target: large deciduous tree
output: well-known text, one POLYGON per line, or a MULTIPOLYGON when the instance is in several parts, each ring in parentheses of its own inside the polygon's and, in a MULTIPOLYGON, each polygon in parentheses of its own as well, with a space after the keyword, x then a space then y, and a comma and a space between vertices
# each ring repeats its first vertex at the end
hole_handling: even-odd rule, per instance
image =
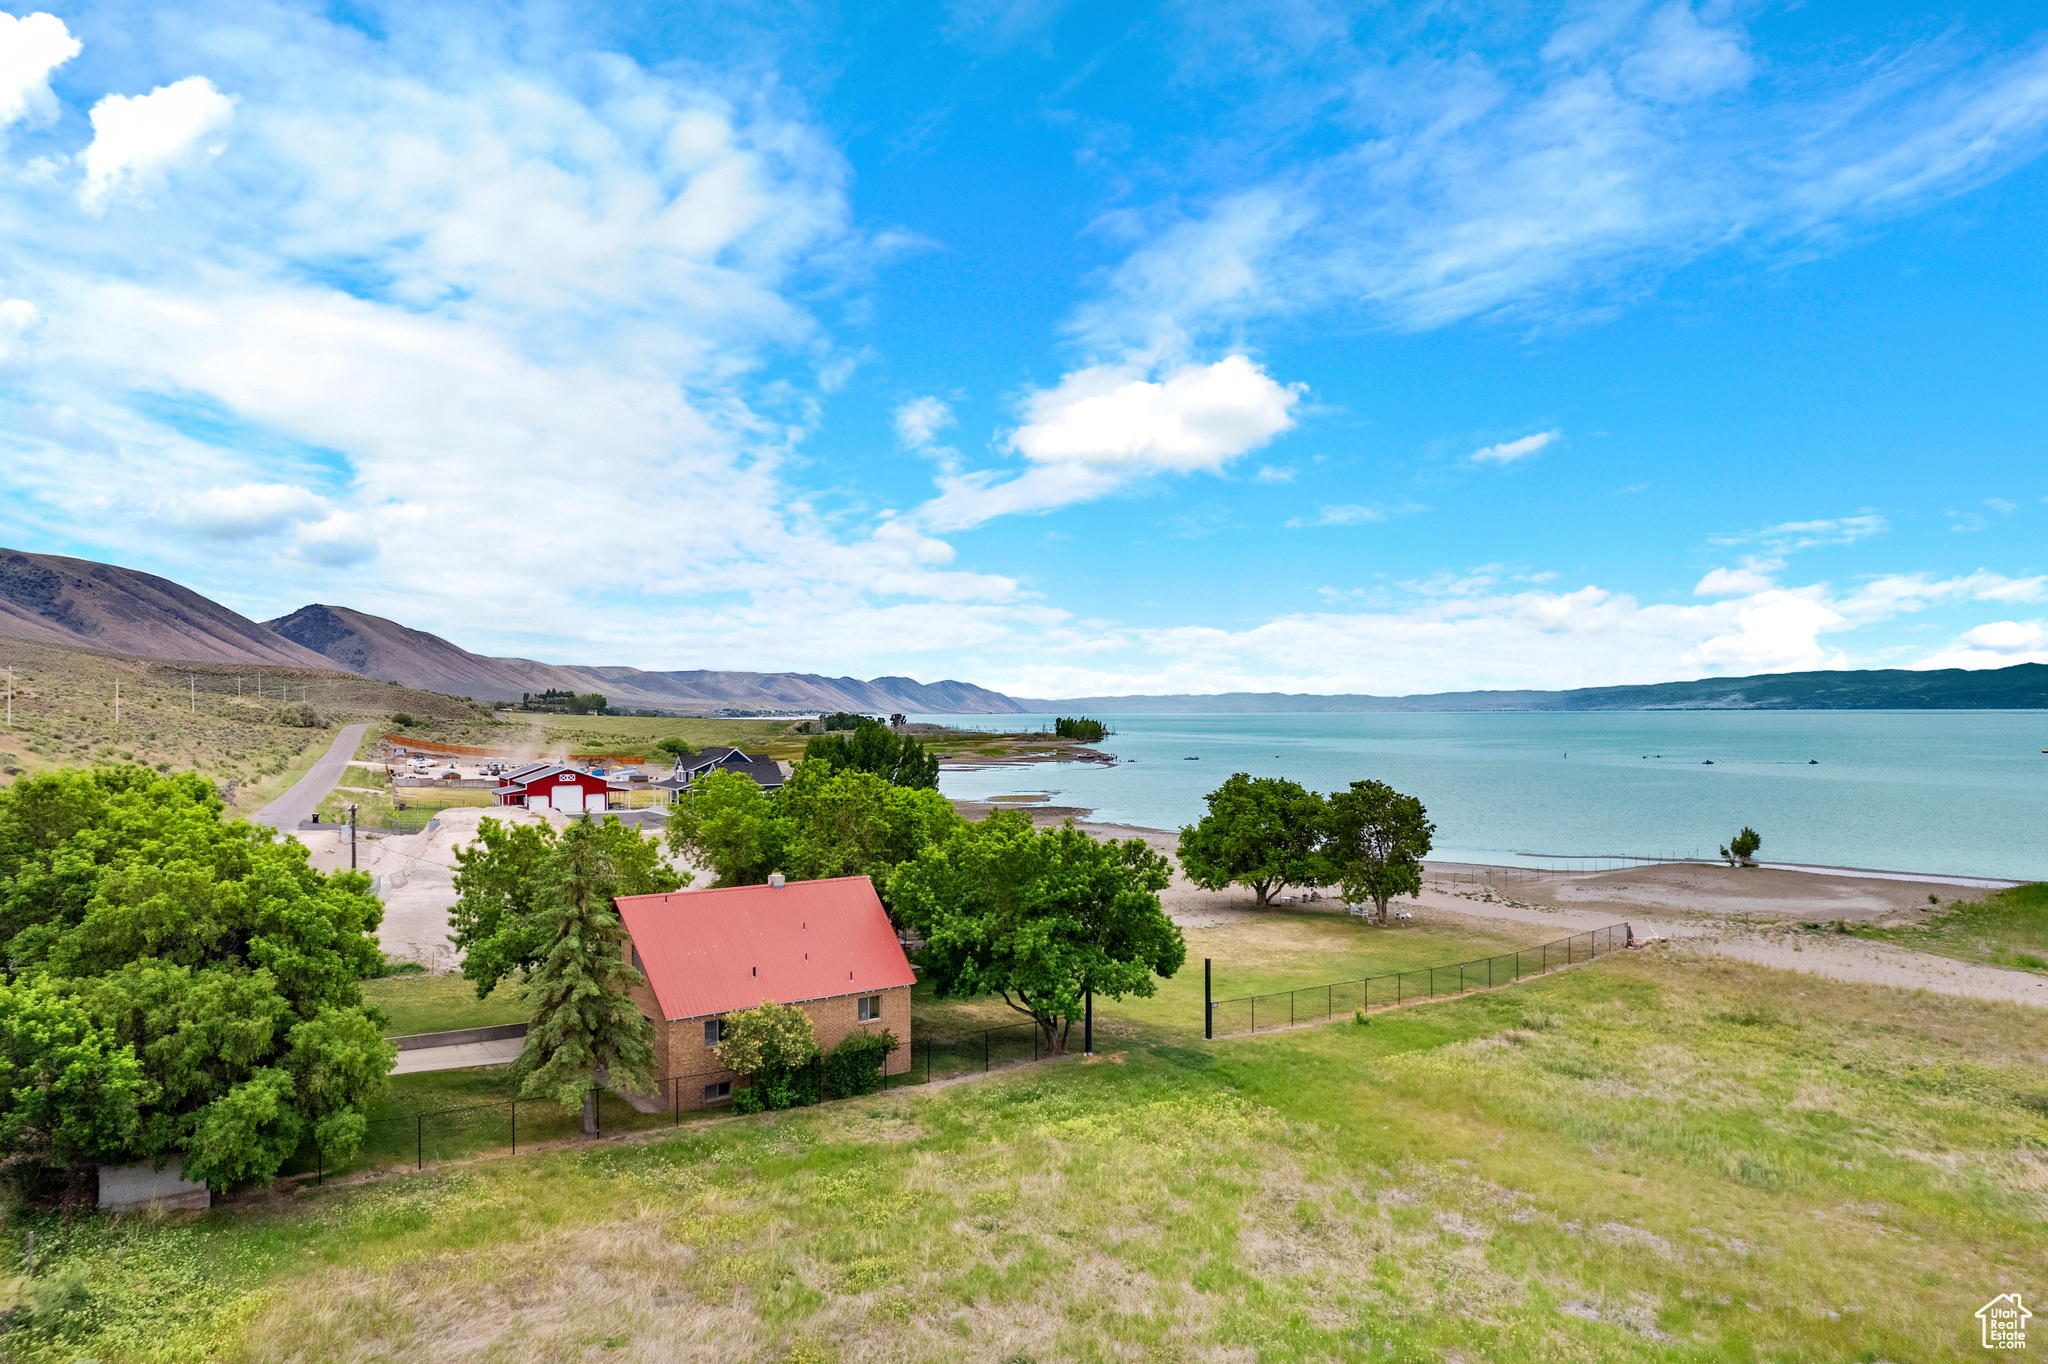
MULTIPOLYGON (((450 911, 451 941, 463 954, 462 974, 484 999, 509 975, 522 978, 533 971, 550 949, 550 919, 538 913, 563 847, 553 828, 545 824, 508 824, 487 816, 479 820, 476 841, 456 851, 458 869, 453 881, 458 899, 450 911)), ((662 861, 660 843, 609 815, 594 824, 590 835, 604 848, 617 896, 670 892, 686 886, 691 879, 662 861)))
POLYGON ((1114 998, 1155 993, 1157 979, 1173 975, 1186 960, 1183 936, 1161 908, 1158 894, 1170 881, 1169 863, 1140 839, 1101 843, 1071 825, 1037 832, 1023 815, 1000 811, 978 824, 965 824, 894 871, 890 886, 897 914, 926 940, 919 962, 941 998, 993 993, 1037 1024, 1050 1050, 1064 1050, 1068 1027, 1090 991, 1114 998))
POLYGON ((1351 782, 1348 790, 1334 793, 1328 798, 1324 853, 1332 879, 1338 881, 1347 900, 1369 900, 1376 906, 1381 924, 1387 922, 1390 899, 1404 893, 1420 897, 1422 860, 1430 851, 1434 828, 1420 799, 1399 793, 1385 783, 1369 780, 1351 782))
MULTIPOLYGON (((383 914, 366 874, 312 871, 303 845, 242 821, 224 821, 219 796, 204 777, 125 767, 43 774, 0 792, 0 936, 16 990, 38 990, 32 1004, 16 999, 13 1047, 30 1025, 76 1050, 102 1049, 108 1059, 100 1084, 121 1136, 118 1152, 103 1122, 51 1134, 47 1152, 30 1157, 47 1161, 182 1158, 185 1175, 224 1187, 267 1180, 310 1138, 331 1157, 351 1156, 361 1140, 365 1110, 382 1092, 394 1051, 363 1004, 359 983, 382 963, 375 932, 383 914), (68 1000, 76 1011, 55 1022, 53 998, 68 1000)), ((15 1101, 58 1105, 62 1086, 15 1101)))
POLYGON ((771 872, 782 869, 788 832, 770 796, 747 775, 716 770, 693 783, 680 797, 666 822, 666 839, 671 851, 712 872, 717 887, 764 883, 771 872))
POLYGON ((619 891, 619 874, 603 830, 585 813, 566 829, 551 859, 531 916, 545 942, 545 953, 523 980, 522 995, 533 1011, 523 1051, 509 1071, 523 1097, 551 1099, 582 1113, 585 1132, 596 1132, 596 1086, 649 1093, 655 1086, 652 1025, 629 999, 626 991, 645 984, 645 976, 625 960, 625 932, 612 900, 619 891))
POLYGON ((807 744, 803 761, 827 763, 836 769, 869 772, 897 786, 932 789, 937 787, 938 757, 912 736, 895 734, 890 727, 863 717, 850 736, 833 732, 812 738, 807 744))
POLYGON ((1286 884, 1309 885, 1319 878, 1321 864, 1318 858, 1326 813, 1321 796, 1282 778, 1255 778, 1237 772, 1206 798, 1210 813, 1181 832, 1178 847, 1179 862, 1190 879, 1206 889, 1221 890, 1234 883, 1252 888, 1257 906, 1266 907, 1273 892, 1286 884))

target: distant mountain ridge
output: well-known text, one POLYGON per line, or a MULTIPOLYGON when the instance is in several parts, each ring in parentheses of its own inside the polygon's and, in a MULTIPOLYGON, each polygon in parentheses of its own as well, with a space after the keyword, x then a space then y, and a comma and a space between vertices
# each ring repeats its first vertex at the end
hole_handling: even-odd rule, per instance
POLYGON ((0 549, 0 635, 121 654, 192 661, 248 663, 331 669, 332 661, 170 580, 136 570, 64 556, 0 549))
POLYGON ((670 711, 823 712, 835 711, 999 714, 1020 712, 1021 706, 996 692, 953 680, 926 684, 900 676, 867 680, 807 674, 697 670, 661 672, 622 666, 551 665, 523 658, 478 656, 434 635, 346 607, 314 603, 266 624, 270 630, 354 672, 416 688, 487 700, 509 700, 549 690, 602 693, 613 707, 670 711))
POLYGON ((624 666, 572 666, 473 654, 438 636, 345 607, 314 603, 268 623, 258 623, 171 581, 145 572, 70 557, 0 549, 0 635, 150 658, 343 670, 428 691, 497 702, 551 689, 603 693, 615 707, 689 713, 855 712, 982 715, 1062 713, 1091 715, 1444 711, 1556 711, 1690 709, 2048 709, 2048 665, 2028 663, 1997 669, 1818 671, 1553 691, 1472 691, 1404 696, 1231 693, 1021 699, 953 679, 926 684, 899 675, 871 679, 712 670, 650 671, 624 666))
POLYGON ((1687 709, 2048 709, 2048 664, 2025 663, 1999 669, 1813 671, 1555 691, 1474 691, 1402 696, 1251 693, 1102 696, 1058 699, 1019 699, 1018 704, 1035 713, 1134 714, 1380 712, 1513 712, 1687 709))

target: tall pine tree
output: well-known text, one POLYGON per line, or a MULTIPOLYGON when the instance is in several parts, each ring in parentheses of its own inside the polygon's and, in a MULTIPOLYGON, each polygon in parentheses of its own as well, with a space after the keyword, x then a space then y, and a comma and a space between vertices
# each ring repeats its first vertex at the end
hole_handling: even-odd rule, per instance
POLYGON ((522 986, 522 997, 534 1006, 523 1053, 511 1070, 522 1097, 551 1099, 570 1109, 582 1108, 585 1132, 596 1132, 596 1086, 645 1092, 655 1087, 652 1027, 627 997, 626 990, 645 983, 645 977, 623 959, 625 935, 613 902, 618 876, 600 831, 586 813, 564 831, 548 863, 549 879, 531 915, 545 938, 545 955, 522 986))

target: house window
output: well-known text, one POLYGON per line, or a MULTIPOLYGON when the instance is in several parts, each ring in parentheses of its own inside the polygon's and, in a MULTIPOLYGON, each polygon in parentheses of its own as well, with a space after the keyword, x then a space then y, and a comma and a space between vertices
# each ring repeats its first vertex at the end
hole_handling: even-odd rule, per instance
POLYGON ((717 1046, 722 1039, 722 1018, 713 1018, 705 1021, 703 1026, 704 1034, 704 1046, 708 1048, 717 1046))
POLYGON ((728 1080, 709 1084, 704 1087, 704 1102, 714 1102, 730 1098, 732 1082, 728 1080))
POLYGON ((882 996, 863 996, 858 1002, 858 1019, 862 1022, 880 1020, 882 1013, 882 996))
POLYGON ((644 966, 636 945, 631 948, 631 959, 634 969, 644 973, 644 966))

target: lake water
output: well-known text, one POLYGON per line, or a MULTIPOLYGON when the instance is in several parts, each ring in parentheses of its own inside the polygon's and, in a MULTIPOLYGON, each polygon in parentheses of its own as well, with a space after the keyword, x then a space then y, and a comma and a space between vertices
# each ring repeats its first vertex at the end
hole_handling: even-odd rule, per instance
MULTIPOLYGON (((2048 879, 2048 711, 1656 712, 1116 716, 1101 749, 1120 758, 1117 764, 1053 763, 941 773, 941 790, 955 800, 1043 792, 1054 804, 1090 807, 1096 820, 1172 830, 1201 817, 1204 795, 1234 772, 1285 777, 1326 793, 1357 779, 1375 778, 1423 799, 1437 828, 1433 859, 1502 865, 1551 866, 1554 856, 1709 855, 1747 823, 1765 839, 1759 860, 1943 874, 2048 879)), ((1050 726, 1050 716, 917 716, 920 720, 997 732, 1050 726)))

